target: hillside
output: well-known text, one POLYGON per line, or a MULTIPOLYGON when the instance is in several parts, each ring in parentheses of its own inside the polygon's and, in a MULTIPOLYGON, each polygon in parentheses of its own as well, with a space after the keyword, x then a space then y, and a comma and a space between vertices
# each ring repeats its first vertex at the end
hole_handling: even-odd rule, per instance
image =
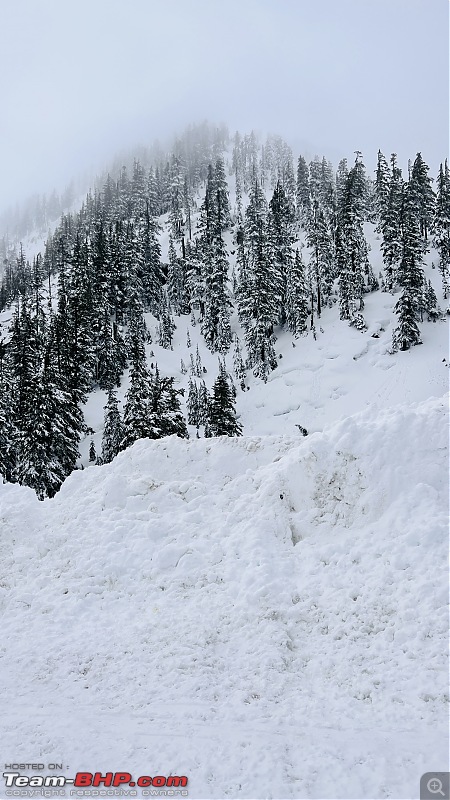
POLYGON ((420 153, 405 181, 393 155, 390 168, 380 153, 376 182, 367 176, 359 152, 353 166, 299 158, 296 175, 291 148, 278 136, 259 144, 253 134, 233 139, 206 126, 178 141, 178 151, 150 164, 118 168, 57 223, 46 243, 31 233, 23 256, 5 261, 0 314, 0 470, 9 482, 0 484, 0 604, 5 641, 0 647, 0 678, 4 687, 2 750, 3 763, 64 763, 68 778, 79 771, 188 776, 190 798, 355 798, 417 798, 421 774, 448 764, 446 643, 448 483, 448 312, 450 245, 450 177, 447 164, 436 196, 420 153), (218 375, 227 387, 234 435, 215 436, 218 375), (105 406, 118 399, 114 447, 106 448, 105 406), (194 421, 189 403, 203 391, 203 404, 194 421))

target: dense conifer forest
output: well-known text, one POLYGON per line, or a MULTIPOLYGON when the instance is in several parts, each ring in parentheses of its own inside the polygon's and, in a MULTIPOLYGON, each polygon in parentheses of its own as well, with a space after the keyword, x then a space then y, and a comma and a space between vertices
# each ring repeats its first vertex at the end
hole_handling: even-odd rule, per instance
MULTIPOLYGON (((190 127, 175 143, 171 152, 149 149, 126 166, 114 167, 74 210, 64 212, 48 237, 43 251, 29 260, 23 246, 4 236, 0 243, 1 263, 0 310, 11 309, 11 321, 0 342, 0 472, 4 480, 33 487, 40 499, 53 496, 78 463, 80 439, 90 435, 81 410, 90 392, 100 389, 107 393, 101 454, 91 445, 90 460, 103 465, 140 438, 189 437, 188 426, 194 426, 197 436, 240 436, 243 431, 235 410, 237 393, 245 390, 248 373, 264 383, 279 363, 276 344, 280 330, 288 331, 293 340, 315 336, 324 307, 334 308, 342 323, 365 332, 364 299, 371 292, 399 292, 391 354, 421 344, 421 328, 442 316, 433 287, 424 275, 424 258, 431 245, 436 248, 444 298, 448 299, 450 256, 450 177, 447 161, 441 165, 435 182, 421 153, 410 162, 407 176, 402 174, 395 155, 379 153, 375 176, 368 175, 360 151, 351 165, 344 159, 335 167, 325 158, 295 158, 288 144, 276 135, 261 142, 255 134, 230 136, 226 129, 205 125, 190 127), (178 319, 183 316, 200 329, 206 349, 218 356, 217 374, 209 391, 205 383, 201 351, 192 349, 189 334, 181 372, 189 375, 185 420, 182 410, 182 392, 173 375, 162 374, 155 359, 150 361, 145 350, 154 342, 170 350, 178 319), (373 271, 365 229, 370 222, 380 237, 384 268, 378 275, 373 271), (122 410, 116 392, 127 369, 129 382, 122 410), (168 237, 167 260, 162 259, 162 237, 168 237), (233 369, 226 369, 225 356, 231 353, 233 369), (153 334, 148 325, 149 314, 154 321, 153 334)), ((34 226, 49 225, 62 208, 74 206, 74 197, 67 196, 59 201, 41 202, 39 215, 15 226, 22 237, 34 226)))

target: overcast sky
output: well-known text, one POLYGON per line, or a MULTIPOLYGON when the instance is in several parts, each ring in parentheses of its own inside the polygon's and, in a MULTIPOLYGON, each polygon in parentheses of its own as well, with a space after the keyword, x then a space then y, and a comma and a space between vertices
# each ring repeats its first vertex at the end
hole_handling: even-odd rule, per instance
POLYGON ((367 165, 373 168, 377 150, 397 151, 403 164, 419 150, 434 171, 448 153, 448 0, 75 0, 0 0, 0 110, 0 209, 36 191, 62 188, 73 176, 92 167, 100 167, 120 149, 172 133, 202 119, 226 123, 232 131, 268 130, 283 135, 291 144, 306 143, 309 152, 335 159, 362 149, 367 165))

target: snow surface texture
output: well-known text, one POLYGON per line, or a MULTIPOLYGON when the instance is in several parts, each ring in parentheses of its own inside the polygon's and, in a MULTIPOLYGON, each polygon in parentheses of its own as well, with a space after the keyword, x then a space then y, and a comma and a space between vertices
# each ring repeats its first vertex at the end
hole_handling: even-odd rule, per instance
POLYGON ((190 798, 417 798, 421 773, 448 769, 446 640, 447 464, 446 434, 447 398, 379 410, 374 405, 311 436, 255 436, 236 439, 139 441, 110 464, 71 474, 55 498, 40 504, 31 489, 0 485, 1 564, 0 599, 4 620, 1 646, 2 722, 2 763, 26 761, 63 762, 70 777, 77 771, 129 771, 135 775, 188 775, 190 798))

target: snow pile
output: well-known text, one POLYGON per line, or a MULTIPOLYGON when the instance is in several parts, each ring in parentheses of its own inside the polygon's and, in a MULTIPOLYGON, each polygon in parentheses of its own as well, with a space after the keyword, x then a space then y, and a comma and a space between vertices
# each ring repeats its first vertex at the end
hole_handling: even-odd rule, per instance
POLYGON ((447 502, 446 400, 434 399, 374 413, 374 407, 310 436, 273 436, 236 439, 140 441, 110 464, 70 475, 55 499, 39 503, 31 490, 0 485, 1 559, 0 600, 3 618, 0 669, 3 688, 1 761, 65 762, 70 777, 78 770, 187 775, 190 798, 416 798, 422 772, 447 769, 446 576, 447 502))

